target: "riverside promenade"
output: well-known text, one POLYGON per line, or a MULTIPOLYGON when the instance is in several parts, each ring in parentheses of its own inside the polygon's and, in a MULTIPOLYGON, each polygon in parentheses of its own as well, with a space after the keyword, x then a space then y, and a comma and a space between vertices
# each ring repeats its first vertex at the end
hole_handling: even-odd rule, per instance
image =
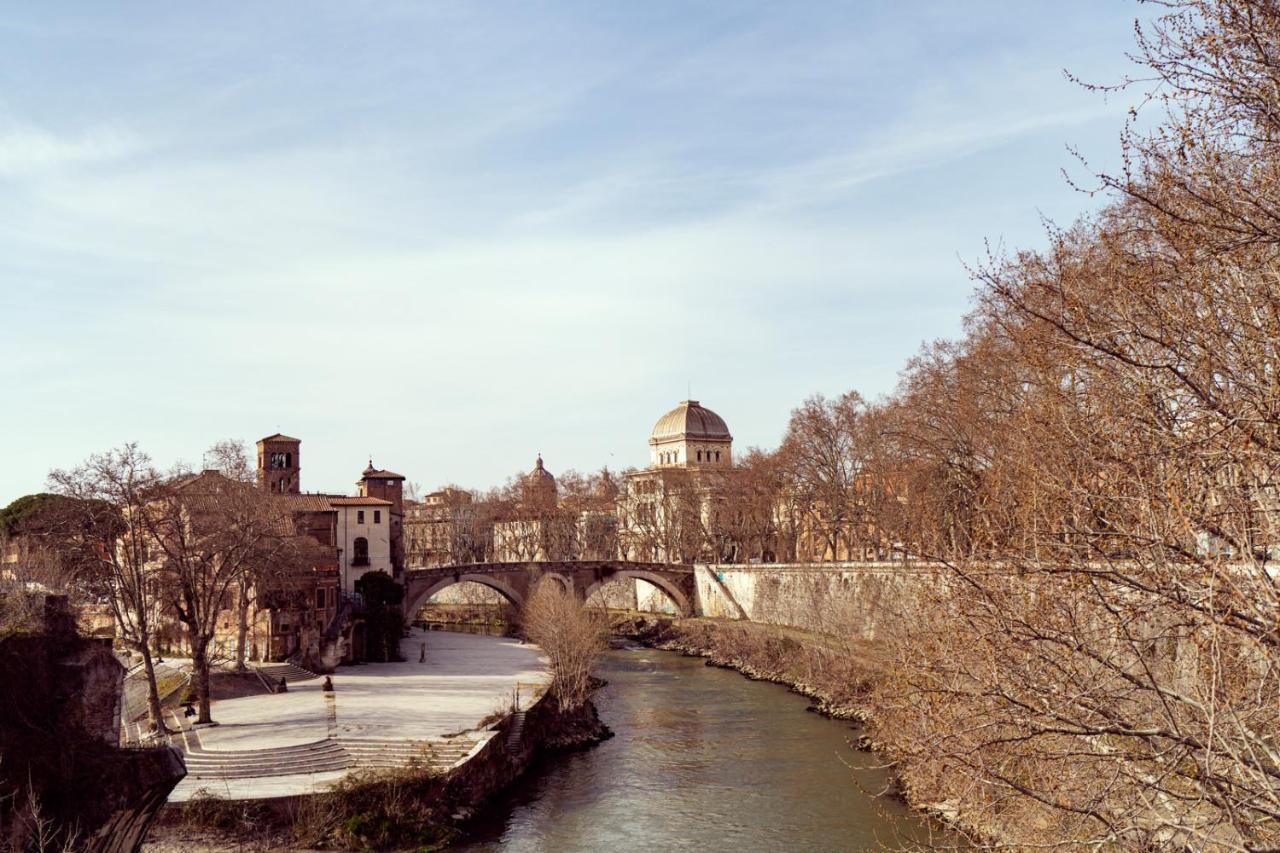
POLYGON ((169 802, 183 802, 201 790, 227 799, 254 799, 315 793, 359 768, 403 766, 413 759, 443 770, 463 762, 486 742, 491 733, 479 730, 480 721, 495 712, 509 710, 519 688, 521 708, 527 708, 547 682, 546 660, 538 648, 507 638, 414 629, 400 647, 404 662, 341 667, 331 676, 335 692, 323 692, 323 677, 291 682, 285 694, 249 696, 219 701, 212 706, 212 716, 219 725, 175 735, 174 743, 184 748, 189 775, 173 790, 169 802), (427 642, 426 662, 419 662, 421 642, 427 642))

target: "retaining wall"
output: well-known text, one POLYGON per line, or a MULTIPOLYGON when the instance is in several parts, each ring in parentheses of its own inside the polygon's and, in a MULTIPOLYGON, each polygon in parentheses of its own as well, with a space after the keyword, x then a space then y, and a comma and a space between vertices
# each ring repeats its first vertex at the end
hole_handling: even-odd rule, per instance
POLYGON ((871 641, 896 621, 927 618, 929 601, 947 581, 941 569, 892 563, 837 563, 829 564, 702 564, 695 566, 696 587, 695 610, 698 616, 747 620, 827 633, 842 633, 871 641))

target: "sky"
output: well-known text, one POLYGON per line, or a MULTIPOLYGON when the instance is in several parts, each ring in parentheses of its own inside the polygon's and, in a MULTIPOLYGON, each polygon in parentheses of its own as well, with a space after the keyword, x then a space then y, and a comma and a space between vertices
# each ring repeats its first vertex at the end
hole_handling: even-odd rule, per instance
POLYGON ((726 419, 738 449, 778 444, 792 409, 808 396, 857 390, 870 400, 892 392, 903 366, 925 341, 958 336, 973 290, 965 267, 992 246, 1044 246, 1043 218, 1066 224, 1104 202, 1067 184, 1118 162, 1118 136, 1133 95, 1093 95, 1065 79, 1063 71, 1108 84, 1130 71, 1134 2, 658 2, 7 4, 0 14, 0 505, 44 486, 48 471, 133 440, 161 464, 201 465, 203 449, 222 438, 253 440, 279 431, 302 439, 303 489, 349 493, 369 458, 428 490, 447 483, 488 488, 544 456, 548 470, 643 467, 653 422, 690 394, 726 419))

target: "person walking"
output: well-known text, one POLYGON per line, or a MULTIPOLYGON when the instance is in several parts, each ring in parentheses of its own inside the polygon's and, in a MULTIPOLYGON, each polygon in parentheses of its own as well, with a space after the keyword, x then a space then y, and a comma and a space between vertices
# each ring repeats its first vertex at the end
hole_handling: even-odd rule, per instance
POLYGON ((424 640, 420 645, 420 663, 425 663, 426 643, 424 640))

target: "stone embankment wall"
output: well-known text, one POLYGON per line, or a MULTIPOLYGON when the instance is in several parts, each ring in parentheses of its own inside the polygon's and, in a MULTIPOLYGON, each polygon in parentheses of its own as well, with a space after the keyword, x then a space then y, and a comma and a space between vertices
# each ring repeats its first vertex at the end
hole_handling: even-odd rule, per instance
POLYGON ((120 698, 124 669, 112 654, 110 641, 80 638, 65 596, 48 596, 45 600, 45 623, 43 633, 7 637, 0 641, 0 803, 0 850, 74 849, 100 853, 126 853, 137 849, 154 814, 186 771, 179 753, 168 746, 146 749, 117 748, 120 698), (37 824, 42 825, 49 838, 37 838, 37 824))
POLYGON ((948 579, 942 568, 898 563, 833 563, 829 564, 712 564, 696 566, 696 614, 702 616, 779 625, 820 633, 839 633, 865 640, 875 640, 888 626, 926 617, 948 579))

